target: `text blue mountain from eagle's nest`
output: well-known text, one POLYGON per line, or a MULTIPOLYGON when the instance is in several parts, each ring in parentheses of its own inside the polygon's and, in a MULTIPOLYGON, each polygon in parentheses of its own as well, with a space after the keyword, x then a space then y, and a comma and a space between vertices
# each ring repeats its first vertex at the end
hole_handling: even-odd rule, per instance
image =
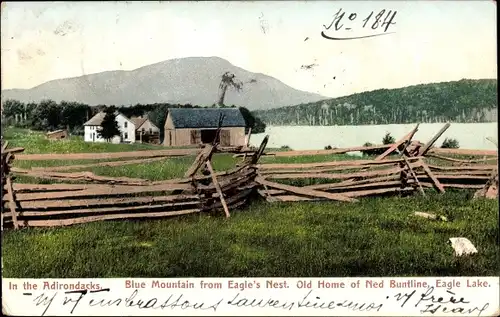
POLYGON ((234 105, 246 107, 251 110, 266 109, 293 105, 321 100, 327 98, 317 94, 301 91, 288 86, 274 78, 263 74, 250 72, 236 66, 221 58, 215 57, 189 57, 169 60, 128 71, 109 71, 72 78, 53 80, 30 89, 10 89, 2 91, 2 101, 9 99, 15 99, 24 102, 39 102, 45 99, 50 99, 58 102, 63 101, 75 101, 91 105, 125 105, 163 103, 208 106, 217 103, 221 76, 226 72, 234 73, 236 79, 243 82, 243 89, 239 92, 228 89, 224 101, 226 105, 234 105))

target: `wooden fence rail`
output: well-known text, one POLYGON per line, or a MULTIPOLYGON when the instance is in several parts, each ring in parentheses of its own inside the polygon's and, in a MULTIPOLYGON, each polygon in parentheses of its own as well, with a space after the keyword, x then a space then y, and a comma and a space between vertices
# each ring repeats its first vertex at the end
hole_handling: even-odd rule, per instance
POLYGON ((226 217, 230 217, 230 211, 243 206, 256 191, 269 201, 300 201, 331 200, 345 202, 355 202, 361 197, 380 195, 396 195, 418 193, 425 195, 425 189, 432 188, 441 193, 449 189, 476 189, 476 196, 496 197, 498 184, 497 151, 458 149, 439 149, 431 147, 450 125, 446 125, 426 144, 411 140, 420 126, 416 127, 395 143, 381 146, 312 151, 293 151, 270 153, 276 156, 319 155, 363 151, 371 149, 385 149, 384 153, 373 159, 284 164, 280 163, 259 163, 268 141, 268 135, 257 150, 251 151, 244 149, 245 157, 240 165, 227 171, 215 172, 210 161, 214 153, 224 151, 236 151, 242 149, 220 148, 216 143, 208 145, 203 149, 183 149, 94 154, 88 153, 62 155, 48 154, 20 154, 24 148, 7 148, 7 143, 2 144, 1 162, 2 170, 2 226, 20 227, 61 226, 105 220, 155 218, 197 213, 223 213, 226 217), (75 169, 84 169, 96 166, 117 166, 152 162, 179 155, 196 155, 194 162, 182 178, 159 181, 151 181, 137 178, 100 176, 87 171, 66 172, 75 169), (37 160, 68 159, 123 159, 118 161, 42 168, 23 169, 11 167, 13 158, 37 160), (54 184, 25 184, 15 182, 15 175, 20 175, 63 182, 54 184))
MULTIPOLYGON (((259 164, 259 177, 255 180, 264 187, 257 191, 269 201, 304 201, 329 199, 352 202, 354 198, 367 196, 408 193, 419 191, 425 196, 424 188, 434 188, 442 194, 449 188, 462 189, 474 189, 491 193, 495 191, 485 189, 498 186, 498 176, 497 165, 491 164, 498 159, 498 152, 494 150, 449 149, 433 148, 434 144, 450 125, 448 123, 425 144, 411 140, 419 128, 419 124, 404 137, 393 144, 378 148, 387 150, 372 160, 359 160, 293 164, 259 164), (469 159, 451 157, 446 155, 467 155, 469 159), (309 186, 305 183, 315 183, 309 186)), ((282 156, 342 153, 367 150, 360 147, 320 151, 293 151, 272 153, 273 155, 282 156)))
MULTIPOLYGON (((213 152, 222 150, 215 144, 206 147, 201 153, 210 153, 194 161, 197 167, 188 177, 155 182, 125 177, 106 177, 87 172, 62 173, 58 171, 101 165, 116 166, 165 159, 163 157, 117 162, 109 162, 68 167, 64 166, 48 169, 27 169, 11 168, 13 153, 22 152, 23 148, 6 149, 6 145, 2 147, 2 184, 4 188, 2 200, 2 225, 11 226, 16 229, 20 227, 63 226, 97 221, 119 219, 137 219, 175 216, 203 212, 216 212, 223 211, 227 218, 231 209, 238 208, 245 204, 258 184, 254 180, 257 175, 256 165, 249 163, 217 174, 211 167, 210 160, 213 152), (84 184, 59 183, 55 184, 23 184, 10 182, 13 174, 67 182, 74 181, 87 182, 84 184)), ((145 152, 128 154, 124 157, 144 156, 149 157, 159 154, 164 155, 163 151, 149 151, 149 154, 145 152)), ((104 153, 99 158, 119 157, 114 153, 104 153)), ((87 157, 88 154, 69 155, 70 159, 87 157)), ((35 156, 31 159, 45 159, 49 156, 35 156)), ((253 156, 257 161, 260 155, 254 153, 253 156)), ((200 149, 195 149, 196 153, 200 153, 200 149)), ((222 151, 235 150, 226 148, 222 151)))

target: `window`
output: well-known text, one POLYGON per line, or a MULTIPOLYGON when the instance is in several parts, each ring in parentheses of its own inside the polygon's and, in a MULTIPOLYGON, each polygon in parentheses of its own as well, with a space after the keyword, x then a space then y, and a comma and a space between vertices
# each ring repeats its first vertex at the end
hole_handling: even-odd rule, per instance
POLYGON ((128 133, 124 133, 124 139, 128 139, 128 133))
POLYGON ((152 128, 149 128, 149 133, 152 134, 152 128))
POLYGON ((127 128, 127 124, 128 124, 125 120, 124 124, 124 128, 127 128))

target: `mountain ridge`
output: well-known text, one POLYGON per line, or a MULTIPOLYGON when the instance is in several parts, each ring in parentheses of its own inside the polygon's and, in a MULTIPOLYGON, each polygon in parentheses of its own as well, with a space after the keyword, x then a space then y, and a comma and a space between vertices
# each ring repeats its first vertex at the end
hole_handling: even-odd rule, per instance
POLYGON ((234 73, 237 79, 245 83, 241 92, 227 91, 225 103, 246 107, 251 110, 266 109, 294 105, 299 103, 317 101, 329 98, 314 93, 303 91, 290 87, 274 77, 260 73, 254 73, 232 64, 228 61, 219 57, 188 57, 167 60, 144 66, 131 70, 113 70, 73 77, 52 80, 28 89, 21 89, 17 88, 2 90, 2 101, 13 99, 23 102, 39 102, 45 99, 50 99, 57 102, 64 101, 74 101, 94 105, 104 104, 125 105, 152 103, 168 103, 191 104, 207 106, 217 102, 218 88, 222 74, 227 71, 234 73), (256 80, 253 84, 250 80, 256 80))

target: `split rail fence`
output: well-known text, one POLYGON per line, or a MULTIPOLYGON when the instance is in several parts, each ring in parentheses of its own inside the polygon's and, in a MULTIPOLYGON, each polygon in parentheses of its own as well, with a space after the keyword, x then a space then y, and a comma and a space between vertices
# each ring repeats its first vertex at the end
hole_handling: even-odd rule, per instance
POLYGON ((359 197, 379 195, 426 194, 425 188, 433 188, 442 194, 448 189, 476 189, 476 196, 496 198, 498 194, 498 151, 458 149, 442 149, 432 147, 450 125, 446 124, 433 138, 425 144, 412 140, 419 126, 393 144, 369 147, 312 151, 264 152, 269 138, 265 137, 259 148, 250 150, 246 148, 222 149, 215 143, 207 145, 202 149, 163 150, 116 153, 92 153, 57 155, 53 154, 22 154, 23 148, 7 148, 8 143, 2 144, 1 162, 2 170, 2 226, 15 228, 26 227, 63 226, 103 220, 165 217, 196 213, 224 213, 225 217, 230 217, 230 211, 242 207, 257 192, 269 201, 295 201, 328 200, 355 202, 359 197), (151 162, 175 156, 196 155, 196 159, 181 179, 154 181, 123 177, 109 177, 96 175, 90 172, 66 172, 72 169, 99 166, 117 166, 151 162), (373 159, 294 164, 258 163, 262 155, 287 156, 345 153, 383 148, 384 152, 373 159), (129 158, 127 160, 75 165, 25 169, 12 167, 13 158, 38 160, 55 159, 96 159, 129 158), (243 158, 239 166, 225 172, 215 172, 212 166, 213 153, 238 151, 243 158), (60 182, 52 184, 29 184, 15 182, 16 175, 23 175, 60 182))
POLYGON ((425 144, 412 140, 418 129, 419 125, 395 143, 383 146, 363 147, 313 151, 294 151, 267 153, 276 156, 293 156, 323 154, 336 154, 377 149, 385 149, 384 153, 370 160, 335 161, 316 163, 292 164, 259 164, 257 182, 264 187, 258 189, 259 193, 269 201, 295 201, 332 200, 354 202, 360 197, 378 195, 403 194, 418 192, 425 196, 424 188, 434 188, 442 194, 449 188, 478 190, 474 196, 498 197, 498 152, 489 150, 449 149, 433 148, 434 144, 451 124, 447 124, 425 144))
MULTIPOLYGON (((263 151, 254 153, 240 166, 224 172, 214 172, 211 159, 215 152, 221 152, 216 144, 210 144, 200 151, 192 165, 182 179, 174 179, 162 181, 152 181, 123 177, 109 177, 96 175, 90 172, 60 172, 68 169, 83 168, 102 165, 113 166, 149 162, 171 156, 172 152, 167 156, 152 157, 144 152, 139 153, 148 158, 125 161, 117 161, 36 169, 19 169, 11 166, 15 154, 21 153, 25 149, 21 148, 7 149, 7 144, 2 144, 2 225, 7 228, 64 226, 103 220, 164 217, 204 212, 213 213, 223 211, 226 217, 230 216, 229 210, 241 207, 255 191, 256 163, 263 151), (44 179, 55 180, 66 183, 44 184, 30 184, 13 182, 15 175, 24 175, 44 179)), ((87 154, 75 154, 76 160, 87 154)), ((33 158, 40 159, 40 155, 33 158)))

